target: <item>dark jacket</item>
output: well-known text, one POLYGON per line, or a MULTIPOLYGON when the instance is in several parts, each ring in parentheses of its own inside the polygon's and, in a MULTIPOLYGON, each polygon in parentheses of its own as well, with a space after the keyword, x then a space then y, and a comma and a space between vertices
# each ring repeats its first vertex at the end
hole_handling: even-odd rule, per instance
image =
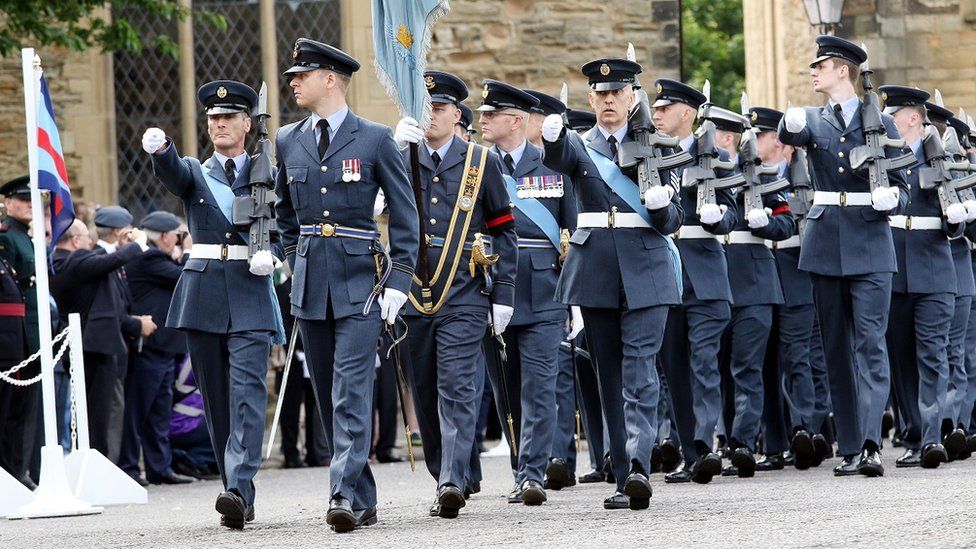
POLYGON ((171 353, 186 353, 186 336, 176 329, 164 326, 170 304, 178 281, 182 272, 182 266, 161 250, 152 246, 148 251, 126 266, 128 284, 132 294, 132 314, 137 315, 151 315, 159 329, 143 341, 143 347, 171 353))

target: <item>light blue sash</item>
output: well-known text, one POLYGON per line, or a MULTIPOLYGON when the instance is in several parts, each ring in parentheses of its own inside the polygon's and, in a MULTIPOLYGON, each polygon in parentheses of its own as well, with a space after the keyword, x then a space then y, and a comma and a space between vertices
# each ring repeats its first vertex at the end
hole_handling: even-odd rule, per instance
POLYGON ((675 273, 679 295, 683 295, 682 269, 679 250, 670 235, 663 235, 653 227, 648 211, 641 200, 638 186, 620 170, 618 166, 608 158, 589 147, 585 147, 591 159, 596 166, 602 179, 608 187, 626 203, 630 208, 644 219, 653 230, 664 238, 668 245, 670 259, 675 273))
MULTIPOLYGON (((233 190, 226 184, 209 175, 209 174, 197 160, 197 166, 201 175, 215 199, 220 210, 229 223, 233 226, 232 217, 232 204, 235 197, 233 190)), ((280 307, 274 288, 272 276, 266 277, 275 317, 275 334, 271 344, 283 345, 286 341, 280 307)), ((238 232, 245 241, 249 241, 249 234, 245 232, 238 232)))
POLYGON ((515 179, 509 175, 503 174, 510 198, 515 207, 532 221, 546 236, 552 243, 555 248, 559 251, 560 228, 557 221, 550 211, 538 200, 534 198, 519 198, 517 195, 517 183, 515 179))

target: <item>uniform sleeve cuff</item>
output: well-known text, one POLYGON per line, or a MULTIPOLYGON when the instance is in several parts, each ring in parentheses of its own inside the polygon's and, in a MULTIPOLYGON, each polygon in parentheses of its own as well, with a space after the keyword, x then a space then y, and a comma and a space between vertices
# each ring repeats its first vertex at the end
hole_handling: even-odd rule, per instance
POLYGON ((515 286, 512 282, 495 280, 494 285, 492 290, 491 301, 494 304, 512 306, 514 307, 515 295, 515 286))

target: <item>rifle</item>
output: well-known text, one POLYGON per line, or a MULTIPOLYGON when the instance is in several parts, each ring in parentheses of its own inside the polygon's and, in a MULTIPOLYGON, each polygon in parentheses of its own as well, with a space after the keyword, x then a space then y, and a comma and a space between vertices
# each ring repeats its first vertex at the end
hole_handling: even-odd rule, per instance
POLYGON ((271 251, 271 231, 278 231, 273 214, 273 206, 276 199, 274 189, 272 144, 268 138, 267 119, 271 117, 267 110, 267 84, 262 82, 259 97, 257 119, 257 133, 259 138, 255 148, 255 152, 251 157, 250 175, 248 184, 251 190, 250 195, 235 197, 232 202, 232 223, 242 229, 247 229, 249 234, 248 245, 248 253, 251 258, 257 251, 271 251))
POLYGON ((871 192, 877 188, 890 186, 888 172, 907 168, 917 161, 911 150, 895 158, 887 158, 885 152, 886 148, 904 149, 906 142, 902 139, 893 139, 889 138, 881 116, 880 101, 870 78, 873 73, 866 59, 861 66, 861 79, 864 96, 861 107, 861 120, 866 144, 853 148, 850 153, 851 166, 855 170, 867 170, 871 192))
POLYGON ((637 166, 638 179, 641 201, 643 201, 645 191, 651 187, 662 185, 660 171, 673 169, 691 162, 693 158, 685 151, 678 148, 680 140, 657 132, 652 120, 649 100, 645 91, 641 89, 636 92, 638 99, 634 108, 630 113, 629 122, 634 140, 619 144, 617 158, 620 169, 637 166), (675 153, 665 156, 661 153, 664 148, 679 149, 675 153))
POLYGON ((702 121, 696 133, 697 143, 697 165, 686 168, 682 173, 682 187, 697 186, 697 197, 696 214, 700 216, 701 208, 706 204, 717 204, 716 191, 738 187, 745 184, 744 176, 739 172, 724 178, 717 178, 716 169, 733 170, 737 167, 734 162, 720 160, 715 137, 715 124, 709 118, 710 104, 710 83, 706 81, 703 91, 706 97, 706 101, 699 110, 698 118, 702 121))
MULTIPOLYGON (((944 216, 949 205, 962 203, 957 193, 961 189, 968 189, 976 185, 976 172, 959 178, 954 178, 952 172, 970 172, 970 166, 968 160, 960 162, 953 161, 945 149, 942 139, 933 125, 928 125, 922 144, 929 165, 919 170, 919 184, 921 189, 928 190, 936 189, 944 216)), ((947 136, 951 131, 950 142, 955 136, 955 130, 949 125, 946 131, 947 136)))
POLYGON ((798 232, 802 242, 803 233, 805 228, 805 218, 812 205, 812 186, 809 174, 806 152, 801 148, 796 148, 789 168, 793 194, 787 199, 791 210, 797 220, 798 232))
POLYGON ((745 129, 738 148, 738 154, 739 164, 745 183, 743 187, 744 199, 744 208, 746 213, 754 209, 763 209, 763 196, 789 188, 790 182, 784 178, 778 178, 767 183, 762 183, 762 175, 778 175, 778 166, 765 164, 759 156, 756 141, 756 130, 752 127, 748 116, 749 112, 748 97, 744 91, 741 97, 741 111, 744 117, 745 129))
MULTIPOLYGON (((969 151, 970 147, 970 135, 958 135, 952 126, 948 125, 945 133, 942 138, 945 151, 951 159, 960 165, 966 162, 966 169, 971 172, 976 172, 976 153, 969 151)), ((957 189, 958 198, 964 202, 972 200, 976 201, 976 194, 971 187, 970 188, 957 189)), ((959 116, 961 120, 967 119, 964 112, 961 108, 959 116)))

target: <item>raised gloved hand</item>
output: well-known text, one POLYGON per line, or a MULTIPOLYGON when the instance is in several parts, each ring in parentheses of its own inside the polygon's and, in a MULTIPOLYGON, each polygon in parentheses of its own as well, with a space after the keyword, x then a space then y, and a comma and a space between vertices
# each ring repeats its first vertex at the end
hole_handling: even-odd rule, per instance
POLYGON ((967 200, 963 202, 963 204, 967 211, 966 223, 976 220, 976 200, 967 200))
POLYGON ((784 125, 787 131, 791 133, 797 133, 803 130, 807 124, 805 108, 800 107, 789 107, 784 115, 785 121, 784 125))
POLYGON ((883 212, 887 212, 892 210, 898 205, 899 199, 899 191, 897 188, 883 187, 877 187, 872 193, 872 206, 876 211, 883 212))
POLYGON ((541 132, 542 132, 542 136, 545 141, 554 142, 558 140, 563 130, 563 121, 561 115, 551 114, 544 119, 541 132))
POLYGON ((670 203, 674 190, 668 185, 663 185, 659 186, 654 186, 647 189, 644 196, 645 200, 645 207, 650 210, 658 210, 666 207, 670 203))
POLYGON ((392 288, 385 288, 382 294, 378 297, 381 313, 381 318, 391 325, 394 323, 399 312, 408 299, 407 295, 400 291, 392 288))
POLYGON ((727 210, 727 205, 708 204, 704 204, 701 209, 699 216, 702 224, 711 225, 720 222, 727 210))
POLYGON ((274 271, 275 265, 275 259, 272 253, 267 250, 259 250, 249 259, 249 271, 256 276, 268 276, 274 271))
POLYGON ((501 335, 507 327, 514 313, 514 308, 510 306, 497 304, 492 304, 492 319, 491 317, 493 331, 495 335, 501 335))
POLYGON ((750 229, 757 229, 765 227, 769 224, 769 217, 772 213, 772 209, 766 208, 762 209, 754 208, 747 213, 747 223, 750 229))
POLYGON ((566 333, 567 333, 566 340, 574 340, 584 328, 584 323, 581 312, 580 307, 575 305, 570 307, 570 315, 567 320, 566 333))
POLYGON ((420 143, 424 138, 424 132, 418 121, 410 117, 404 117, 397 124, 394 134, 394 138, 398 148, 403 149, 407 147, 409 143, 420 143))
POLYGON ((166 143, 166 136, 164 131, 159 128, 152 127, 146 130, 142 138, 142 146, 145 151, 150 154, 153 154, 160 151, 166 143))
POLYGON ((965 222, 968 217, 968 213, 964 204, 956 203, 948 205, 945 212, 948 223, 953 224, 957 224, 965 222))

